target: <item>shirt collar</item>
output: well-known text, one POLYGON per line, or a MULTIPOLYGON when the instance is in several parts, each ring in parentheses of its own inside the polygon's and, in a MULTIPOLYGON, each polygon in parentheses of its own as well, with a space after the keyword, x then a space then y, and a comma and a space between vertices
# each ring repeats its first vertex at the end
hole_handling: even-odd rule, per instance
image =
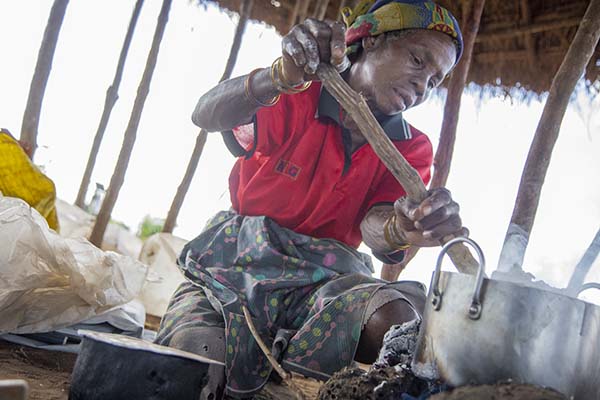
MULTIPOLYGON (((412 139, 411 131, 407 123, 404 119, 401 113, 395 115, 377 119, 386 134, 391 140, 405 140, 412 139)), ((334 97, 328 92, 324 86, 321 86, 321 91, 317 110, 315 116, 316 118, 325 117, 333 119, 337 124, 341 125, 340 116, 340 105, 334 97)))

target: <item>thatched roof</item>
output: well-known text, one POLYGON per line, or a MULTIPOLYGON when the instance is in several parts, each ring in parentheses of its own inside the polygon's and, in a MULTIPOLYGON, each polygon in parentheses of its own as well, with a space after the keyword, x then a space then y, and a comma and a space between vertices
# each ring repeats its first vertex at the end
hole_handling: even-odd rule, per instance
MULTIPOLYGON (((538 93, 549 90, 551 82, 576 32, 579 23, 586 10, 589 0, 486 0, 478 37, 474 49, 474 56, 468 80, 481 86, 490 85, 506 88, 520 87, 538 93)), ((306 17, 317 16, 325 10, 326 18, 337 19, 341 3, 353 3, 352 0, 255 0, 251 19, 262 21, 275 27, 279 33, 284 34, 288 31, 296 13, 296 21, 306 17)), ((600 47, 599 45, 587 69, 586 78, 593 83, 600 84, 600 47)), ((440 4, 450 9, 460 21, 471 0, 439 0, 440 4)), ((231 11, 239 11, 240 0, 204 0, 204 2, 214 2, 231 11)))

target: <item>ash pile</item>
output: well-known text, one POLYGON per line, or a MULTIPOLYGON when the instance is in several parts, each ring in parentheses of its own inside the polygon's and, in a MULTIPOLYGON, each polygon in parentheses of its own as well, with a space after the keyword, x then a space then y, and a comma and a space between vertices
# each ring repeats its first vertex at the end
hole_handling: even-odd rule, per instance
POLYGON ((411 367, 414 352, 416 347, 421 320, 414 320, 403 324, 393 326, 386 334, 377 360, 368 371, 356 366, 346 368, 336 374, 319 388, 318 400, 373 400, 378 399, 401 400, 560 400, 568 400, 565 396, 553 390, 532 385, 509 382, 501 382, 491 385, 470 385, 457 388, 453 388, 440 381, 430 381, 422 379, 415 375, 411 367))

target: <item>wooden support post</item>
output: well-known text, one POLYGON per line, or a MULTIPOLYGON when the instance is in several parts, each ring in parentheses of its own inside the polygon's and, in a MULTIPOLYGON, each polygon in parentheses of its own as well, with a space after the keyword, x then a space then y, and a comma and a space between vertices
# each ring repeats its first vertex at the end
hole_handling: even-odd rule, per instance
POLYGON ((347 5, 347 0, 341 0, 340 5, 338 11, 338 13, 336 17, 336 20, 340 21, 342 18, 342 9, 346 7, 347 5))
MULTIPOLYGON (((36 65, 30 86, 26 107, 23 117, 20 138, 20 142, 30 159, 33 159, 37 146, 38 128, 42 104, 47 84, 51 70, 55 51, 60 31, 69 1, 70 0, 55 0, 52 6, 40 48, 38 54, 36 65)), ((4 31, 5 35, 4 40, 8 40, 8 33, 4 31)))
POLYGON ((482 32, 477 36, 476 41, 477 43, 490 40, 499 39, 505 39, 526 34, 537 33, 557 29, 579 25, 580 21, 580 18, 576 17, 567 18, 540 23, 535 23, 528 26, 516 28, 512 28, 486 32, 487 31, 482 32))
MULTIPOLYGON (((172 233, 176 225, 177 218, 184 200, 187 193, 196 170, 207 139, 207 131, 201 130, 198 135, 192 154, 189 161, 183 178, 178 188, 169 210, 162 232, 168 233, 172 233)), ((243 0, 240 10, 240 16, 224 72, 219 81, 221 82, 230 78, 238 56, 244 32, 253 9, 254 0, 243 0)))
POLYGON ((498 270, 502 272, 517 272, 521 270, 529 238, 539 203, 542 187, 565 112, 571 95, 577 82, 582 75, 594 51, 600 37, 600 0, 591 0, 577 32, 561 65, 552 83, 547 100, 530 148, 522 176, 514 209, 500 256, 498 270))
MULTIPOLYGON (((448 85, 448 91, 444 109, 443 119, 439 142, 434 161, 434 172, 430 187, 445 187, 448 178, 453 154, 462 95, 466 82, 472 58, 472 53, 484 6, 486 0, 470 0, 463 3, 462 18, 461 22, 464 46, 462 58, 453 72, 448 85)), ((381 277, 389 281, 396 281, 401 273, 418 252, 418 247, 409 249, 402 263, 394 264, 384 264, 381 277)))
MULTIPOLYGON (((373 115, 363 96, 355 92, 341 77, 334 67, 328 64, 321 64, 317 70, 317 74, 327 89, 342 106, 355 122, 375 153, 392 174, 403 187, 410 199, 420 202, 428 195, 424 184, 416 170, 409 164, 387 136, 373 115)), ((459 244, 451 247, 448 253, 457 268, 461 272, 475 275, 479 265, 464 244, 459 244)))
POLYGON ((196 139, 195 145, 182 180, 173 199, 163 226, 162 232, 167 233, 172 233, 176 225, 177 219, 185 198, 190 186, 204 148, 207 138, 207 132, 201 129, 196 139))
POLYGON ((318 20, 322 20, 325 18, 327 11, 328 6, 330 1, 328 0, 320 0, 317 4, 315 8, 315 10, 313 14, 313 17, 318 20))
POLYGON ((139 85, 130 118, 124 136, 122 147, 105 197, 90 236, 90 242, 100 248, 102 244, 104 234, 109 221, 120 190, 124 182, 124 178, 135 142, 138 128, 145 102, 149 92, 150 85, 156 64, 161 43, 167 23, 172 0, 163 0, 151 46, 141 81, 139 85))
POLYGON ((450 169, 453 152, 460 109, 462 95, 464 91, 471 62, 473 49, 479 26, 485 2, 485 0, 475 0, 470 2, 470 9, 466 14, 465 22, 463 24, 463 36, 464 48, 462 57, 452 74, 449 81, 439 142, 434 161, 434 173, 430 187, 442 187, 446 184, 450 169))
POLYGON ((107 91, 102 115, 95 135, 90 153, 75 202, 75 205, 83 209, 85 208, 85 199, 101 143, 113 108, 118 98, 118 91, 120 84, 128 51, 136 25, 144 0, 136 0, 135 4, 118 60, 117 67, 113 81, 107 91))
POLYGON ((302 0, 302 4, 299 13, 299 19, 298 23, 302 22, 307 18, 308 14, 308 9, 311 2, 311 0, 302 0))
POLYGON ((288 31, 290 31, 292 27, 296 25, 296 20, 297 20, 300 9, 300 7, 303 2, 303 0, 296 0, 295 3, 293 10, 289 19, 288 26, 289 26, 288 31))
POLYGON ((243 35, 246 29, 247 23, 251 16, 254 4, 254 0, 243 0, 240 7, 240 17, 236 29, 227 62, 223 73, 219 81, 221 82, 230 78, 234 67, 235 66, 241 45, 243 35))
MULTIPOLYGON (((536 56, 535 44, 533 38, 532 33, 525 33, 524 36, 525 46, 527 53, 527 58, 529 67, 533 73, 534 69, 535 71, 536 64, 535 60, 536 56)), ((531 25, 531 13, 529 4, 529 0, 520 0, 520 7, 522 16, 521 21, 526 25, 531 25)))

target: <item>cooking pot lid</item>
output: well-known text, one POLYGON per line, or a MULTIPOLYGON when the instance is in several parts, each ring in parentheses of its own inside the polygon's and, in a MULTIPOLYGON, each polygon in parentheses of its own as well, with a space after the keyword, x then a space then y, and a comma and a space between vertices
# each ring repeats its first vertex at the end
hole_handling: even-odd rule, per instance
POLYGON ((85 338, 104 343, 133 350, 147 351, 161 355, 172 356, 189 359, 205 363, 220 365, 225 365, 221 362, 214 360, 192 353, 161 345, 156 344, 137 338, 122 335, 98 332, 87 330, 78 330, 78 335, 85 338))

